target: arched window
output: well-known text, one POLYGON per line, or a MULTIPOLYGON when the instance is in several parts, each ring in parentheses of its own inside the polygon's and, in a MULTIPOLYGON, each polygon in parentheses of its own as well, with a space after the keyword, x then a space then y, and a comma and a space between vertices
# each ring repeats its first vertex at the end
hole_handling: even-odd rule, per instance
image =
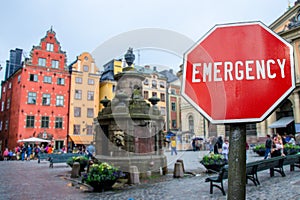
POLYGON ((189 116, 188 118, 189 128, 189 132, 190 130, 193 134, 194 132, 194 121, 193 116, 189 116))

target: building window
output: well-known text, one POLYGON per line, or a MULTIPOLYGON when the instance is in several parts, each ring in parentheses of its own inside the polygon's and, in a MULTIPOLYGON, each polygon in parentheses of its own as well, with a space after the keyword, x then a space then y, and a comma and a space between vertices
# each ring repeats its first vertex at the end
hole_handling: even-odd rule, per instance
POLYGON ((88 79, 88 84, 90 85, 94 85, 94 79, 88 79))
POLYGON ((149 80, 147 79, 144 80, 144 85, 149 85, 149 80))
POLYGON ((83 71, 86 72, 88 72, 89 71, 89 67, 86 65, 83 66, 83 71))
POLYGON ((50 94, 43 94, 42 99, 42 105, 50 105, 50 94))
POLYGON ((89 118, 93 118, 94 116, 94 109, 92 108, 87 108, 87 117, 89 118))
POLYGON ((8 120, 6 120, 5 123, 5 130, 8 130, 8 120))
POLYGON ((194 133, 194 121, 193 116, 189 116, 188 119, 189 131, 193 133, 194 133))
POLYGON ((79 107, 74 107, 74 117, 80 117, 81 115, 81 108, 79 107))
POLYGON ((46 65, 46 59, 44 58, 38 58, 38 65, 41 66, 45 67, 46 65))
POLYGON ((161 107, 160 109, 161 113, 161 115, 165 116, 166 114, 166 108, 165 107, 161 107))
POLYGON ((160 84, 160 88, 165 88, 165 83, 162 81, 160 81, 159 84, 160 84))
POLYGON ((176 120, 172 120, 172 128, 176 128, 177 127, 176 120))
POLYGON ((156 80, 152 80, 152 88, 157 88, 157 81, 156 80))
POLYGON ((6 109, 9 109, 10 107, 10 98, 9 100, 8 98, 7 103, 6 109))
POLYGON ((47 51, 53 52, 54 49, 54 45, 50 43, 47 43, 46 48, 47 51))
POLYGON ((82 91, 80 90, 75 90, 75 99, 81 99, 82 97, 82 91))
POLYGON ((58 69, 59 67, 59 61, 57 60, 52 60, 51 63, 52 68, 58 69))
POLYGON ((93 129, 92 125, 87 125, 87 135, 93 135, 93 129))
POLYGON ((165 102, 165 95, 166 94, 162 93, 161 92, 160 97, 161 102, 165 102))
POLYGON ((44 76, 44 83, 52 83, 52 77, 50 76, 44 76))
POLYGON ((92 91, 88 91, 87 94, 87 100, 94 100, 94 92, 92 91))
POLYGON ((112 92, 114 93, 116 90, 116 86, 114 84, 112 87, 112 92))
POLYGON ((65 79, 63 78, 58 78, 57 81, 57 85, 64 85, 65 83, 65 79))
POLYGON ((6 87, 4 85, 3 89, 3 93, 7 92, 6 91, 6 87))
POLYGON ((72 134, 76 135, 80 135, 80 125, 76 125, 76 123, 73 127, 74 129, 74 133, 72 134))
POLYGON ((64 106, 64 96, 58 95, 56 97, 56 106, 64 106))
POLYGON ((18 83, 19 83, 21 79, 21 75, 19 75, 18 78, 18 83))
POLYGON ((176 104, 177 103, 173 102, 171 104, 171 109, 172 111, 176 111, 176 104))
POLYGON ((8 88, 9 89, 11 89, 12 83, 9 83, 8 88))
POLYGON ((148 99, 149 97, 149 92, 148 91, 144 91, 144 99, 148 99))
POLYGON ((80 77, 75 77, 75 83, 80 84, 82 84, 82 78, 80 77))
POLYGON ((152 92, 152 97, 157 97, 157 92, 152 92))
POLYGON ((171 94, 174 95, 176 94, 176 90, 172 88, 171 90, 171 94))
POLYGON ((3 100, 1 103, 1 111, 4 111, 4 105, 5 105, 3 100))
POLYGON ((49 117, 47 116, 42 116, 41 123, 41 128, 49 128, 49 117))
POLYGON ((38 75, 34 74, 30 74, 29 79, 30 81, 37 82, 38 80, 38 75))
POLYGON ((257 134, 257 132, 256 123, 248 123, 250 124, 246 124, 246 135, 256 136, 257 134))
POLYGON ((36 104, 36 93, 34 92, 28 92, 28 104, 36 104))
POLYGON ((33 116, 26 116, 26 128, 34 128, 35 117, 33 116))
POLYGON ((56 117, 55 120, 55 128, 62 128, 63 126, 63 118, 61 117, 56 117))
POLYGON ((1 132, 3 127, 1 126, 3 126, 3 122, 1 120, 0 123, 0 130, 1 132))

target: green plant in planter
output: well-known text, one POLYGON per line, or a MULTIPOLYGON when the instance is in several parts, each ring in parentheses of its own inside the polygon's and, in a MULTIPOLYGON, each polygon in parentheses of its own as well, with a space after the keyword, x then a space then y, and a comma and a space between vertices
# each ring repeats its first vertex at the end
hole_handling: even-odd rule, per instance
POLYGON ((87 166, 88 162, 88 158, 85 156, 74 156, 70 158, 69 158, 66 163, 71 167, 72 167, 75 162, 79 162, 80 164, 81 171, 84 171, 84 168, 87 166))
POLYGON ((257 153, 259 156, 264 156, 265 155, 266 147, 265 149, 265 144, 260 144, 256 145, 253 149, 253 152, 257 153))
POLYGON ((111 189, 112 185, 116 182, 117 179, 123 177, 124 175, 122 171, 121 171, 117 168, 112 166, 105 162, 104 162, 100 164, 94 164, 90 167, 89 172, 85 175, 83 176, 82 181, 90 185, 94 188, 94 191, 102 191, 107 189, 111 189))
POLYGON ((265 151, 266 147, 265 149, 265 144, 259 144, 257 145, 253 148, 254 153, 255 152, 264 150, 262 151, 265 151))
POLYGON ((202 160, 200 162, 201 164, 206 165, 223 165, 227 163, 227 162, 223 155, 221 154, 217 154, 211 153, 209 154, 204 156, 202 160))
POLYGON ((300 146, 286 143, 284 146, 284 151, 285 155, 289 155, 296 154, 299 152, 300 152, 300 146))

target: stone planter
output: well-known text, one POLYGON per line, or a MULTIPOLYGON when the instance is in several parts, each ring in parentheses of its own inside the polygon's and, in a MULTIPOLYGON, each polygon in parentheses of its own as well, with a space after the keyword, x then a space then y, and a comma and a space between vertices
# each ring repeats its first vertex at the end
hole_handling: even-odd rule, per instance
POLYGON ((260 156, 264 156, 265 154, 265 149, 260 149, 253 151, 258 154, 260 156))
POLYGON ((291 149, 293 148, 286 149, 285 147, 284 152, 284 154, 287 155, 293 155, 298 153, 298 150, 296 149, 291 149))
POLYGON ((109 190, 111 190, 113 185, 115 184, 116 180, 108 180, 106 181, 98 182, 96 181, 88 183, 89 185, 93 187, 93 192, 103 192, 109 190))
POLYGON ((207 170, 209 172, 219 172, 222 168, 223 167, 227 164, 226 163, 220 164, 204 164, 201 162, 200 162, 207 170))

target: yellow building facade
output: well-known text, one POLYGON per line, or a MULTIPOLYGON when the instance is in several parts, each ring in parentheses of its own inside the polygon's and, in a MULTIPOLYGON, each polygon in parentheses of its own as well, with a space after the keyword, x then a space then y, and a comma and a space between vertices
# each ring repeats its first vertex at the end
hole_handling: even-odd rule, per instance
MULTIPOLYGON (((112 100, 113 99, 115 94, 116 82, 114 79, 114 75, 119 73, 122 72, 122 60, 118 60, 114 59, 103 66, 104 67, 104 71, 101 76, 100 80, 99 91, 99 97, 100 101, 104 99, 105 97, 110 100, 112 100)), ((103 105, 99 102, 99 110, 97 111, 101 111, 103 109, 103 105)))
POLYGON ((72 146, 79 145, 85 145, 90 144, 93 140, 94 134, 94 118, 96 118, 98 114, 99 108, 99 80, 100 76, 99 71, 90 53, 84 52, 70 65, 71 80, 70 87, 70 98, 69 121, 69 127, 68 132, 69 144, 72 144, 72 146))

